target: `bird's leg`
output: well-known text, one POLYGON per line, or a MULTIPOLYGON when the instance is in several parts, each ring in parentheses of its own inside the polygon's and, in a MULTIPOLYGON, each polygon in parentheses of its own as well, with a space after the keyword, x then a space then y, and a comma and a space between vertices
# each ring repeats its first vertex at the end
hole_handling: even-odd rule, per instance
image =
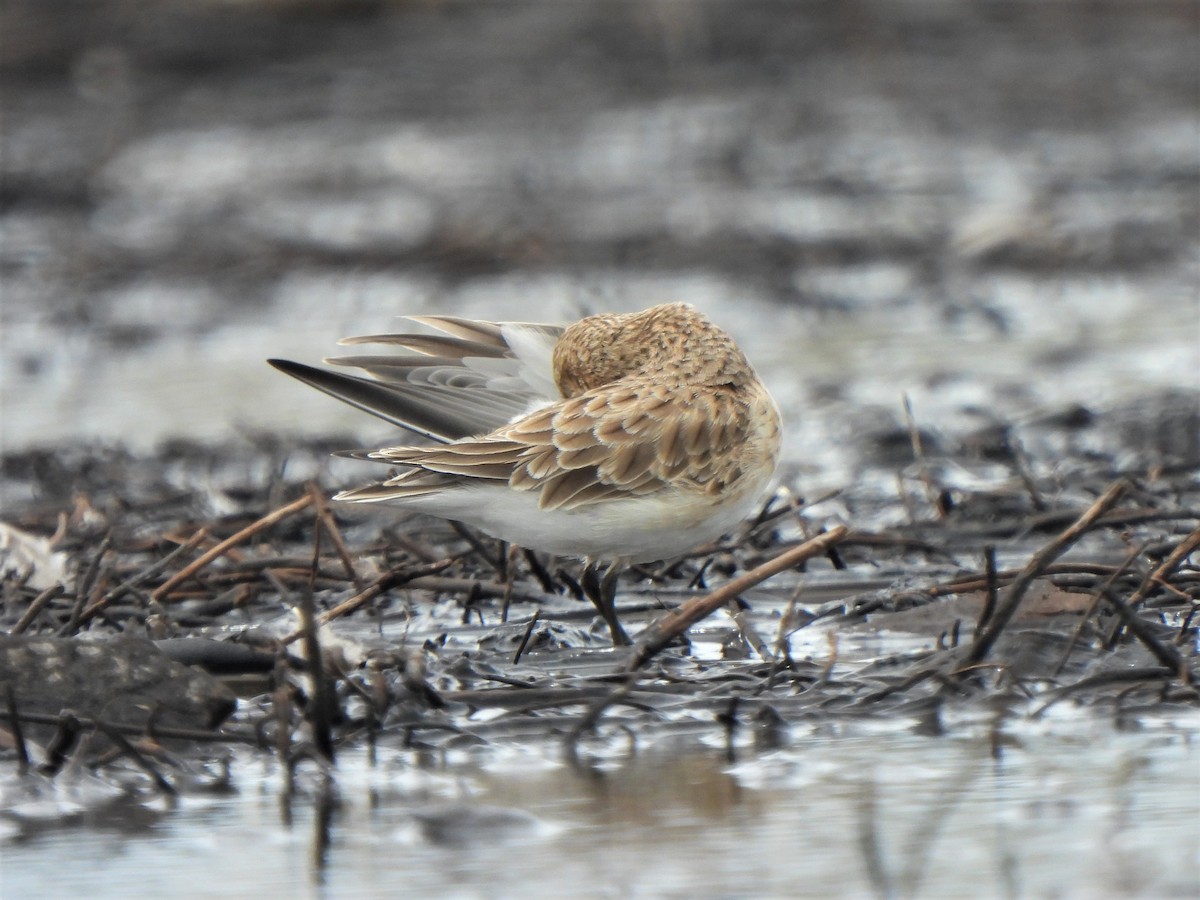
POLYGON ((589 560, 586 564, 582 576, 581 585, 587 597, 594 604, 609 628, 614 646, 628 646, 633 643, 620 624, 615 609, 615 599, 617 579, 622 567, 618 561, 613 561, 607 568, 602 577, 598 573, 598 563, 589 560))

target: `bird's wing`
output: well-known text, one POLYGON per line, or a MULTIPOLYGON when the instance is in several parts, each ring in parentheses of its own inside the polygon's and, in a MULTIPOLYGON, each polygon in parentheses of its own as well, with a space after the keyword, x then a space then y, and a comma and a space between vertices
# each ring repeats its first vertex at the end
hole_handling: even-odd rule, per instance
POLYGON ((374 343, 400 346, 410 353, 344 356, 325 360, 328 364, 359 369, 369 377, 351 375, 284 360, 268 360, 274 367, 324 392, 397 425, 443 443, 491 432, 541 405, 559 399, 550 363, 554 345, 564 329, 559 326, 524 323, 494 323, 447 316, 414 316, 410 320, 441 330, 443 334, 387 334, 348 338, 340 343, 353 345, 374 343))
POLYGON ((460 440, 438 448, 395 447, 374 452, 372 458, 413 467, 381 484, 342 493, 338 499, 357 500, 400 499, 477 483, 505 483, 518 490, 537 491, 542 509, 573 509, 605 500, 653 494, 672 483, 717 492, 741 475, 741 464, 735 448, 746 432, 748 409, 721 390, 667 389, 647 381, 626 384, 615 383, 539 409, 483 437, 460 440))

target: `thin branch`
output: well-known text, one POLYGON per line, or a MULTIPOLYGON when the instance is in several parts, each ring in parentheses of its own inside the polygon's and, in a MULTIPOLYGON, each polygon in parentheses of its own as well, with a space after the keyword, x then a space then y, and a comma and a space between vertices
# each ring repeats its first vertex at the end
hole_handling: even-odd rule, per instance
POLYGON ((1009 587, 988 625, 972 644, 962 662, 964 669, 984 660, 1017 610, 1028 589, 1050 564, 1077 542, 1110 509, 1117 503, 1128 487, 1128 481, 1121 480, 1116 482, 1070 526, 1036 553, 1009 587))
POLYGON ((313 503, 313 496, 307 492, 304 496, 264 516, 213 547, 174 575, 152 593, 152 599, 160 601, 176 587, 237 545, 283 520, 305 509, 313 503))
POLYGON ((774 575, 794 567, 808 559, 823 554, 840 541, 848 532, 847 527, 839 525, 726 583, 705 597, 693 599, 654 622, 640 635, 628 666, 631 671, 639 668, 651 659, 674 639, 695 624, 726 604, 731 599, 774 575))

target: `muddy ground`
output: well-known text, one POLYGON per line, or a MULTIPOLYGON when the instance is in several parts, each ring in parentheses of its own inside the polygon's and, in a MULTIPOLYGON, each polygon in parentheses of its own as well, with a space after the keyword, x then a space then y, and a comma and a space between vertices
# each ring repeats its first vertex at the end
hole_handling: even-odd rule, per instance
MULTIPOLYGON (((1118 469, 1111 458, 1081 451, 1103 433, 1116 442, 1129 424, 1072 411, 1033 429, 1077 461, 1045 480, 1012 434, 983 434, 891 469, 905 499, 883 497, 867 478, 829 498, 807 498, 796 486, 773 497, 742 532, 682 560, 637 568, 622 580, 618 608, 637 645, 617 650, 579 591, 579 564, 532 554, 420 517, 327 507, 321 474, 328 446, 175 446, 150 459, 119 451, 15 454, 4 460, 5 483, 31 499, 6 517, 11 548, 23 550, 25 568, 4 580, 2 664, 10 703, 4 719, 40 741, 31 763, 50 776, 78 752, 77 763, 150 779, 143 790, 176 790, 240 743, 289 759, 333 762, 339 749, 365 741, 421 754, 469 744, 559 741, 570 756, 726 734, 748 729, 767 747, 802 725, 898 716, 935 735, 947 719, 992 722, 998 741, 1009 717, 1039 717, 1062 702, 1119 723, 1198 707, 1195 665, 1200 490, 1193 447, 1160 447, 1149 468, 1118 469), (671 619, 731 580, 815 538, 822 547, 762 584, 745 586, 687 633, 670 629, 671 619), (953 487, 944 474, 988 472, 991 488, 953 487), (323 646, 323 678, 303 661, 323 646), (168 657, 213 673, 207 682, 168 657), (76 745, 93 728, 108 737, 76 745), (900 504, 904 521, 885 526, 900 504)), ((1194 409, 1165 403, 1156 434, 1193 434, 1194 409)))

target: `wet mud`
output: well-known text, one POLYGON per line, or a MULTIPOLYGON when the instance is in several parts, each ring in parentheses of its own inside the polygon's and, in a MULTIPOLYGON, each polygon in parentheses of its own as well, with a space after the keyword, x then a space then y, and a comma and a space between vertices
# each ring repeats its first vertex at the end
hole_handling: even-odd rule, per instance
MULTIPOLYGON (((635 568, 619 582, 618 611, 636 646, 616 649, 579 587, 580 564, 522 551, 440 521, 327 504, 326 446, 176 446, 151 459, 120 451, 14 455, 4 460, 5 489, 27 499, 5 525, 26 535, 56 534, 22 570, 8 571, 3 589, 8 736, 25 733, 21 755, 52 774, 48 748, 83 728, 127 735, 129 751, 115 754, 105 743, 81 748, 79 764, 101 771, 130 766, 159 773, 144 785, 147 797, 194 766, 225 758, 231 746, 250 745, 292 767, 310 759, 332 766, 341 750, 367 744, 422 756, 468 746, 557 742, 568 757, 726 738, 732 759, 738 732, 762 748, 786 745, 791 731, 818 723, 910 718, 919 733, 941 734, 946 719, 990 722, 999 741, 1010 717, 1040 717, 1061 703, 1116 722, 1200 706, 1195 666, 1200 488, 1193 448, 1166 446, 1151 469, 1126 471, 1093 457, 1046 480, 1029 473, 1043 467, 1013 440, 981 448, 979 439, 927 451, 912 432, 921 453, 893 472, 903 499, 851 484, 834 497, 809 498, 795 485, 774 495, 741 531, 686 558, 635 568), (209 688, 201 705, 194 679, 172 686, 172 658, 219 676, 243 696, 229 721, 199 738, 196 732, 230 712, 226 687, 209 688), (984 467, 993 486, 964 489, 942 477, 984 467), (757 585, 746 576, 790 554, 793 562, 757 585), (148 752, 166 742, 190 764, 148 752), (143 719, 130 722, 119 704, 141 708, 143 719), (179 696, 197 710, 181 724, 179 696), (61 581, 41 583, 46 571, 64 573, 61 581), (143 658, 161 655, 157 676, 143 658), (158 694, 139 694, 149 677, 158 694), (141 662, 118 662, 135 649, 141 662)), ((1091 432, 1132 433, 1122 422, 1074 413, 1039 425, 1042 438, 1075 445, 1091 432)), ((1166 404, 1158 434, 1179 432, 1183 409, 1166 404)))

